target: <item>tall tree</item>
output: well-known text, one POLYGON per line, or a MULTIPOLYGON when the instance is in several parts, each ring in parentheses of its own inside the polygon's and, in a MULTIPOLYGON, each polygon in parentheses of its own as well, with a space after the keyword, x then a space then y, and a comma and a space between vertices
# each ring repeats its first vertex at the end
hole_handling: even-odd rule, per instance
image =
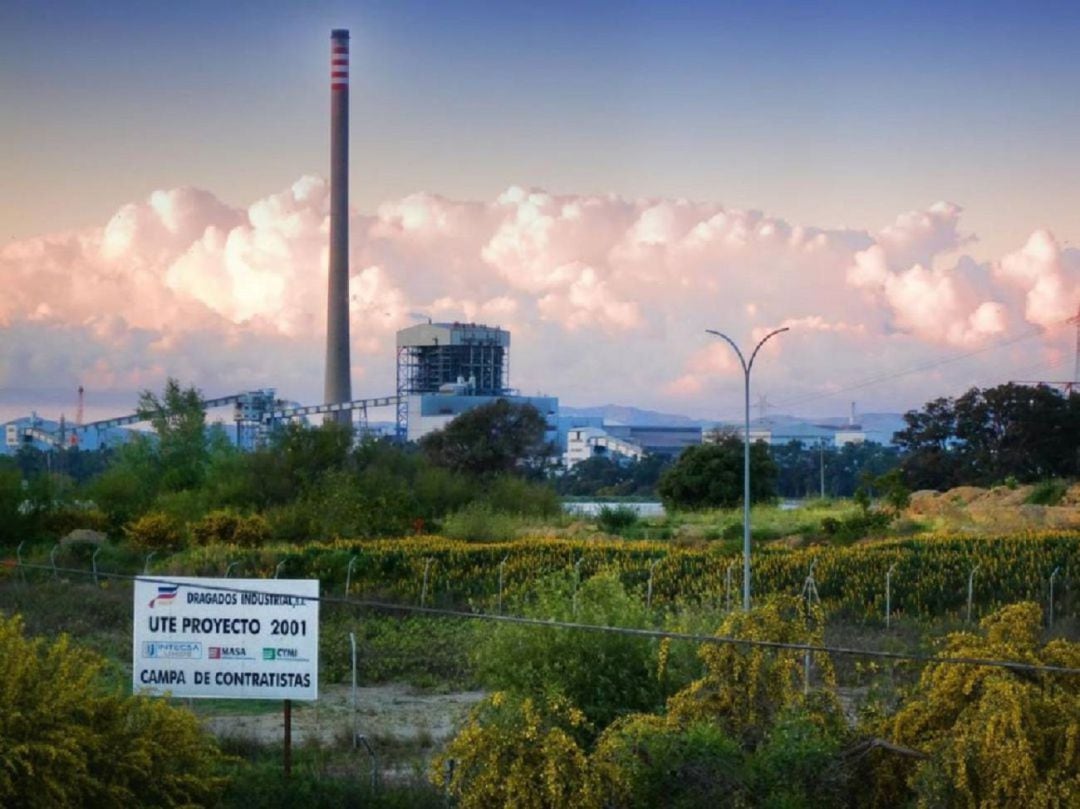
POLYGON ((419 442, 423 453, 435 464, 461 473, 480 475, 513 472, 524 473, 541 472, 554 451, 552 444, 545 439, 547 424, 543 416, 533 405, 512 403, 503 398, 472 409, 456 417, 444 428, 425 435, 419 442))
MULTIPOLYGON (((734 435, 726 435, 717 442, 688 447, 662 475, 658 487, 660 496, 667 507, 690 509, 713 508, 731 508, 743 501, 744 448, 742 439, 734 435)), ((775 497, 777 470, 766 443, 759 441, 752 445, 750 454, 751 502, 767 501, 775 497)))
POLYGON ((170 376, 160 399, 153 391, 145 390, 140 393, 137 411, 142 418, 149 421, 158 437, 157 451, 162 467, 162 486, 167 489, 186 489, 198 486, 203 479, 209 454, 206 439, 205 410, 201 392, 193 386, 183 389, 178 381, 170 376))
POLYGON ((1080 475, 1080 394, 1073 392, 1068 397, 1047 386, 1024 386, 1010 383, 987 389, 973 388, 956 399, 936 399, 918 411, 909 411, 904 417, 907 427, 896 434, 895 439, 903 454, 902 467, 907 484, 913 488, 948 488, 959 484, 990 485, 1010 477, 1026 482, 1057 476, 1066 477, 1080 475))

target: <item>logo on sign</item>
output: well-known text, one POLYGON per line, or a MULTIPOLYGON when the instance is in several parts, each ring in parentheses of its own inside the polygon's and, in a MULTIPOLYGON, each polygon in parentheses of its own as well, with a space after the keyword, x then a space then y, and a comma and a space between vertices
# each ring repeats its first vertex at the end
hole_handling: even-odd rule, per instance
POLYGON ((149 607, 152 608, 159 602, 172 602, 176 597, 180 585, 159 585, 157 588, 157 594, 149 603, 149 607))
POLYGON ((210 646, 208 649, 208 659, 238 659, 249 660, 254 658, 248 656, 246 648, 242 647, 226 647, 210 646))
POLYGON ((299 656, 299 651, 295 648, 271 647, 263 647, 262 652, 262 656, 263 660, 293 661, 298 662, 308 662, 308 658, 303 658, 299 656))
POLYGON ((154 641, 142 643, 142 658, 169 659, 202 659, 202 648, 199 642, 154 641))

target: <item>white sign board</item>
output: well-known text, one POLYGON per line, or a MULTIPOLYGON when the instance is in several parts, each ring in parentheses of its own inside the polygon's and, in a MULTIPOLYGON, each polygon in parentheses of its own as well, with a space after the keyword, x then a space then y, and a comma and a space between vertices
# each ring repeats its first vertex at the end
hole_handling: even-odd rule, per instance
POLYGON ((319 580, 288 580, 169 577, 134 580, 133 691, 157 696, 170 692, 174 697, 317 700, 318 682, 319 580))

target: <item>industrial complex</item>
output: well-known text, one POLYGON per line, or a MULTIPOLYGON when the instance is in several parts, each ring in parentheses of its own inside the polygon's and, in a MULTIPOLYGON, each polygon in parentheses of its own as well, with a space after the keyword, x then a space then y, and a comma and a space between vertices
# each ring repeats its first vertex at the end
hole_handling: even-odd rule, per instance
MULTIPOLYGON (((324 402, 308 406, 279 399, 274 388, 245 391, 204 401, 207 410, 232 406, 233 439, 238 447, 253 448, 266 440, 276 426, 321 415, 326 420, 353 425, 359 435, 389 435, 400 441, 415 441, 470 409, 500 399, 533 405, 548 420, 549 438, 561 449, 566 468, 598 454, 635 460, 650 452, 674 457, 686 447, 703 442, 701 426, 640 426, 606 423, 601 416, 562 416, 555 396, 521 396, 510 384, 510 331, 478 323, 428 321, 396 332, 396 391, 382 396, 353 399, 350 372, 349 253, 348 167, 349 161, 349 31, 334 29, 330 41, 330 206, 324 402), (393 420, 369 422, 369 411, 393 412, 393 420)), ((43 450, 70 448, 94 450, 126 441, 132 433, 128 428, 146 420, 138 412, 84 424, 82 416, 84 391, 81 386, 75 422, 45 420, 35 414, 6 423, 1 451, 9 455, 28 445, 43 450)), ((835 430, 835 443, 863 440, 856 424, 845 431, 835 430)), ((758 437, 771 441, 787 438, 765 429, 758 437)))

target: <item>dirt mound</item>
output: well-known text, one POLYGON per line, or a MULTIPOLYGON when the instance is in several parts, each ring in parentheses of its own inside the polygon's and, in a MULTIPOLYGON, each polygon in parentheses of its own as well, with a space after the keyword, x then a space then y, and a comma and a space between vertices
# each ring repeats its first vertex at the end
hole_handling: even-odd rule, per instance
POLYGON ((932 518, 938 529, 983 532, 1012 532, 1037 529, 1063 529, 1074 530, 1080 527, 1080 483, 1070 488, 1059 506, 1042 506, 1026 503, 1035 487, 1028 485, 1010 487, 1000 486, 989 489, 971 486, 958 487, 942 493, 926 490, 913 493, 907 512, 913 518, 932 518))

